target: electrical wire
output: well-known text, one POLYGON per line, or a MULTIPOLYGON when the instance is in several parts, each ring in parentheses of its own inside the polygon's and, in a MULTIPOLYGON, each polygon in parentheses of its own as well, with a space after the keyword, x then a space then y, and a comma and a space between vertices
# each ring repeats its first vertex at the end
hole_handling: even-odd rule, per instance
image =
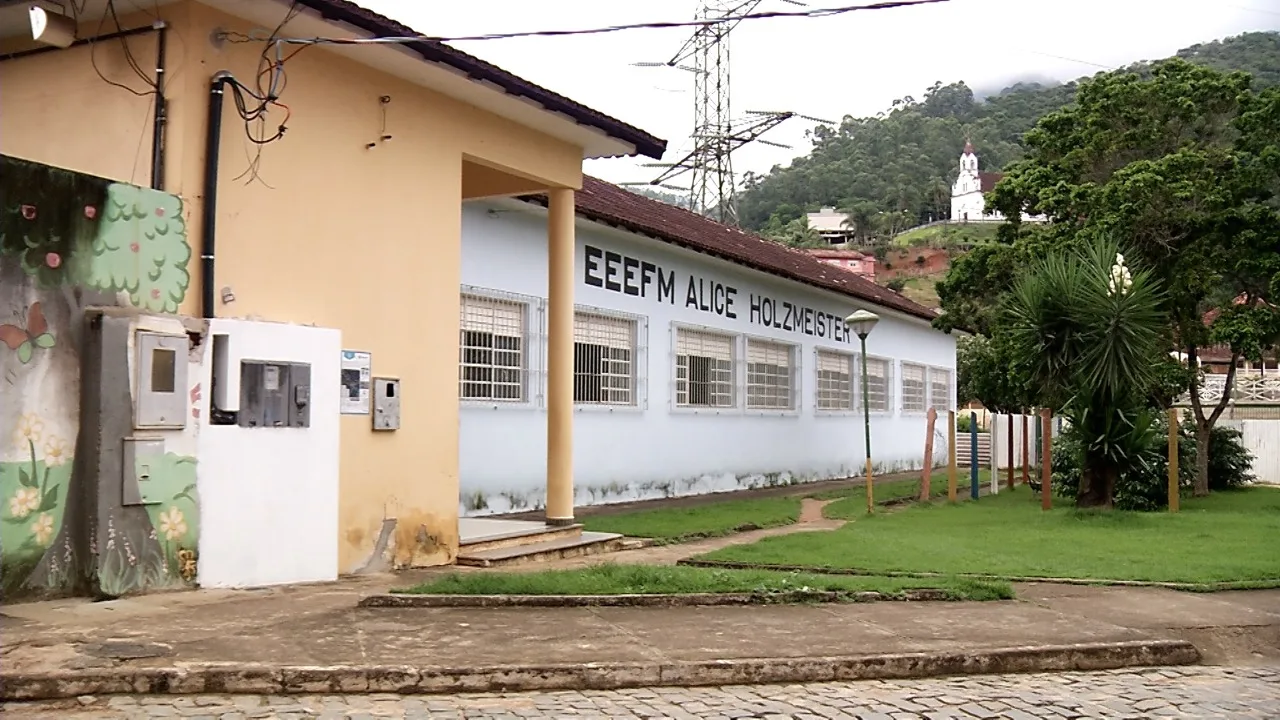
MULTIPOLYGON (((430 36, 426 35, 386 36, 367 38, 291 38, 282 41, 297 44, 330 44, 339 45, 390 44, 420 42, 450 43, 536 37, 549 37, 589 35, 644 29, 661 29, 701 27, 748 20, 790 18, 807 18, 830 17, 863 10, 879 10, 946 2, 950 0, 887 0, 870 4, 789 11, 766 11, 687 21, 650 22, 615 25, 587 29, 530 31, 463 36, 430 36)), ((228 32, 223 35, 230 42, 251 42, 259 39, 252 36, 236 32, 228 32)))
MULTIPOLYGON (((100 69, 96 61, 96 50, 99 43, 91 39, 89 42, 91 66, 100 79, 105 83, 125 90, 140 98, 155 94, 157 90, 155 83, 142 76, 150 87, 150 91, 141 91, 119 82, 107 78, 100 69)), ((95 37, 103 34, 106 24, 108 14, 104 13, 95 32, 95 37)), ((79 16, 84 8, 77 8, 73 1, 71 8, 73 19, 79 25, 79 16)))
MULTIPOLYGON (((152 88, 153 92, 158 91, 157 83, 145 74, 133 56, 126 37, 119 37, 123 49, 126 61, 133 70, 136 75, 152 88)), ((114 0, 108 0, 106 7, 114 22, 117 32, 123 32, 124 29, 117 14, 114 0)))
POLYGON ((292 114, 291 107, 279 100, 287 84, 286 63, 307 46, 283 56, 278 38, 284 27, 302 12, 298 0, 293 0, 282 19, 263 42, 256 73, 251 87, 232 77, 227 83, 237 112, 244 124, 245 139, 250 144, 246 146, 247 168, 235 180, 247 177, 246 185, 258 182, 270 189, 275 189, 260 176, 263 147, 283 138, 292 114), (283 110, 284 115, 273 134, 267 135, 267 116, 273 107, 283 110))

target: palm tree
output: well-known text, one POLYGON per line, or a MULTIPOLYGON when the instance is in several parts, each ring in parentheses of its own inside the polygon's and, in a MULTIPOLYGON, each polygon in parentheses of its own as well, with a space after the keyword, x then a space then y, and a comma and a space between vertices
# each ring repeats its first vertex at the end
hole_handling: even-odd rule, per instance
POLYGON ((1112 507, 1117 478, 1136 464, 1137 449, 1148 445, 1154 418, 1145 400, 1154 380, 1154 359, 1163 354, 1162 331, 1165 321, 1161 308, 1162 292, 1148 270, 1130 271, 1114 243, 1105 242, 1071 254, 1059 253, 1049 256, 1017 280, 1004 310, 1014 354, 1027 369, 1028 393, 1045 406, 1058 408, 1083 438, 1082 476, 1077 499, 1077 507, 1112 507))

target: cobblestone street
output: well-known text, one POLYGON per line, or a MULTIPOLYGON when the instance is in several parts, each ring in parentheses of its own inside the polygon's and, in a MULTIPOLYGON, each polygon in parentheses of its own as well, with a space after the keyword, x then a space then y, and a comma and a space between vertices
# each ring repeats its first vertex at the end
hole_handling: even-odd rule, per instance
POLYGON ((381 695, 332 697, 199 697, 87 698, 56 704, 9 704, 4 707, 5 716, 12 719, 51 718, 93 719, 177 717, 223 720, 279 719, 456 718, 655 718, 706 719, 753 718, 811 720, 942 718, 1007 718, 1011 720, 1034 718, 1280 718, 1280 667, 1249 668, 1185 667, 1089 673, 983 676, 918 680, 720 688, 660 688, 639 690, 403 697, 381 695))

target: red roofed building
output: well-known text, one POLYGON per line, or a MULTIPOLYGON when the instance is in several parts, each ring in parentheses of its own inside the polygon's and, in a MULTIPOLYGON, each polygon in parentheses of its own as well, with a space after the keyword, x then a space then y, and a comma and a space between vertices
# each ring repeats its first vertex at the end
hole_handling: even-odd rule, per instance
POLYGON ((811 256, 826 264, 832 265, 870 280, 874 281, 877 261, 873 255, 854 250, 824 249, 811 249, 805 251, 811 256))

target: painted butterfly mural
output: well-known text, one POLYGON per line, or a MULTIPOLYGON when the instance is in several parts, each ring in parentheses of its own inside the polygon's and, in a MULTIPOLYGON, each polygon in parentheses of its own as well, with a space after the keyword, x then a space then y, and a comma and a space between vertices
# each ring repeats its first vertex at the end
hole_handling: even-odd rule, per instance
POLYGON ((55 344, 55 338, 48 328, 48 324, 39 302, 35 302, 28 308, 26 328, 12 324, 0 324, 0 339, 10 350, 15 351, 21 363, 26 364, 32 359, 35 348, 52 348, 55 344))

